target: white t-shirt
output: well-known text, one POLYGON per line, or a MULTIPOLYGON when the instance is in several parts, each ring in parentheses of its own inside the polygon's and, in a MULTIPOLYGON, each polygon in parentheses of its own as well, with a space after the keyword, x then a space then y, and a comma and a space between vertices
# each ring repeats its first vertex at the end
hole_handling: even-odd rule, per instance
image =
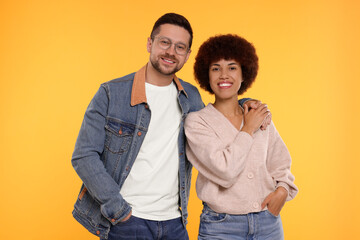
POLYGON ((132 215, 144 219, 161 221, 173 219, 181 216, 178 203, 179 201, 179 191, 178 174, 179 168, 178 145, 178 139, 181 120, 181 111, 177 97, 178 92, 173 82, 167 86, 157 86, 146 83, 146 97, 151 113, 151 118, 148 130, 138 155, 130 172, 120 192, 124 199, 129 203, 132 208, 132 215))

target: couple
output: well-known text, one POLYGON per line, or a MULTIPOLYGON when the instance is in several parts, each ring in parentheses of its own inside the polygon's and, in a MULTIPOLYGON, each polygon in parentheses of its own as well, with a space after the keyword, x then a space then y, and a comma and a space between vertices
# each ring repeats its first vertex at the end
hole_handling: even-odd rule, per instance
POLYGON ((210 38, 199 49, 194 67, 196 79, 202 88, 215 95, 215 102, 205 107, 196 87, 176 77, 175 73, 181 69, 190 56, 193 33, 190 24, 183 16, 169 12, 157 20, 147 41, 147 50, 150 54, 150 61, 137 72, 102 84, 87 108, 72 158, 73 166, 83 182, 73 213, 74 218, 92 233, 103 239, 188 239, 186 224, 192 165, 199 171, 197 182, 197 194, 204 203, 198 239, 246 239, 250 236, 260 239, 284 239, 279 213, 286 200, 292 199, 298 193, 290 169, 291 160, 287 149, 270 120, 267 106, 255 100, 242 99, 238 102, 237 98, 251 85, 257 74, 258 62, 254 47, 244 39, 235 35, 223 35, 210 38))

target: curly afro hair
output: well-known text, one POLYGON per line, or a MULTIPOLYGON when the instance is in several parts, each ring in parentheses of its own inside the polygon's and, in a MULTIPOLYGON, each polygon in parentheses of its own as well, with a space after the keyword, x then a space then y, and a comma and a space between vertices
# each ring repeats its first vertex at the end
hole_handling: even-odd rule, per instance
POLYGON ((234 60, 241 65, 242 75, 243 81, 237 95, 240 95, 248 89, 254 81, 257 75, 258 69, 258 56, 256 55, 256 51, 253 45, 243 38, 233 34, 228 34, 226 35, 218 35, 210 38, 201 45, 195 59, 194 70, 195 79, 199 83, 200 87, 212 94, 214 93, 210 87, 209 76, 209 68, 211 64, 222 59, 229 60, 234 60))

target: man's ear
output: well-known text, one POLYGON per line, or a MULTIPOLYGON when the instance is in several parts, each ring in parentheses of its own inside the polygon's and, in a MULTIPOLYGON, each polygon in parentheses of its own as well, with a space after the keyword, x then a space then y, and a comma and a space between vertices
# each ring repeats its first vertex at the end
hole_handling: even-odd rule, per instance
POLYGON ((185 63, 186 63, 191 53, 191 49, 189 49, 188 53, 186 55, 185 63))
POLYGON ((148 36, 147 43, 147 50, 150 54, 151 50, 152 44, 152 39, 149 37, 148 36))

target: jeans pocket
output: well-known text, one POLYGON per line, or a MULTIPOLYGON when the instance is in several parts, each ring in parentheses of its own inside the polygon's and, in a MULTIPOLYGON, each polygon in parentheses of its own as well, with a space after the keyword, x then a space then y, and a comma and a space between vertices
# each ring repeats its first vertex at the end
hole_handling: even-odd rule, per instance
POLYGON ((218 213, 211 211, 205 211, 201 214, 200 219, 200 221, 211 223, 216 223, 225 221, 227 217, 227 214, 225 213, 218 213))
POLYGON ((281 214, 277 215, 277 216, 272 213, 268 210, 264 211, 269 214, 271 216, 275 218, 278 218, 280 215, 281 214))
POLYGON ((145 238, 140 238, 140 234, 145 230, 142 227, 142 223, 138 221, 136 217, 132 216, 129 219, 123 222, 120 222, 115 225, 111 226, 110 231, 108 235, 108 240, 119 240, 138 239, 143 239, 145 238))

